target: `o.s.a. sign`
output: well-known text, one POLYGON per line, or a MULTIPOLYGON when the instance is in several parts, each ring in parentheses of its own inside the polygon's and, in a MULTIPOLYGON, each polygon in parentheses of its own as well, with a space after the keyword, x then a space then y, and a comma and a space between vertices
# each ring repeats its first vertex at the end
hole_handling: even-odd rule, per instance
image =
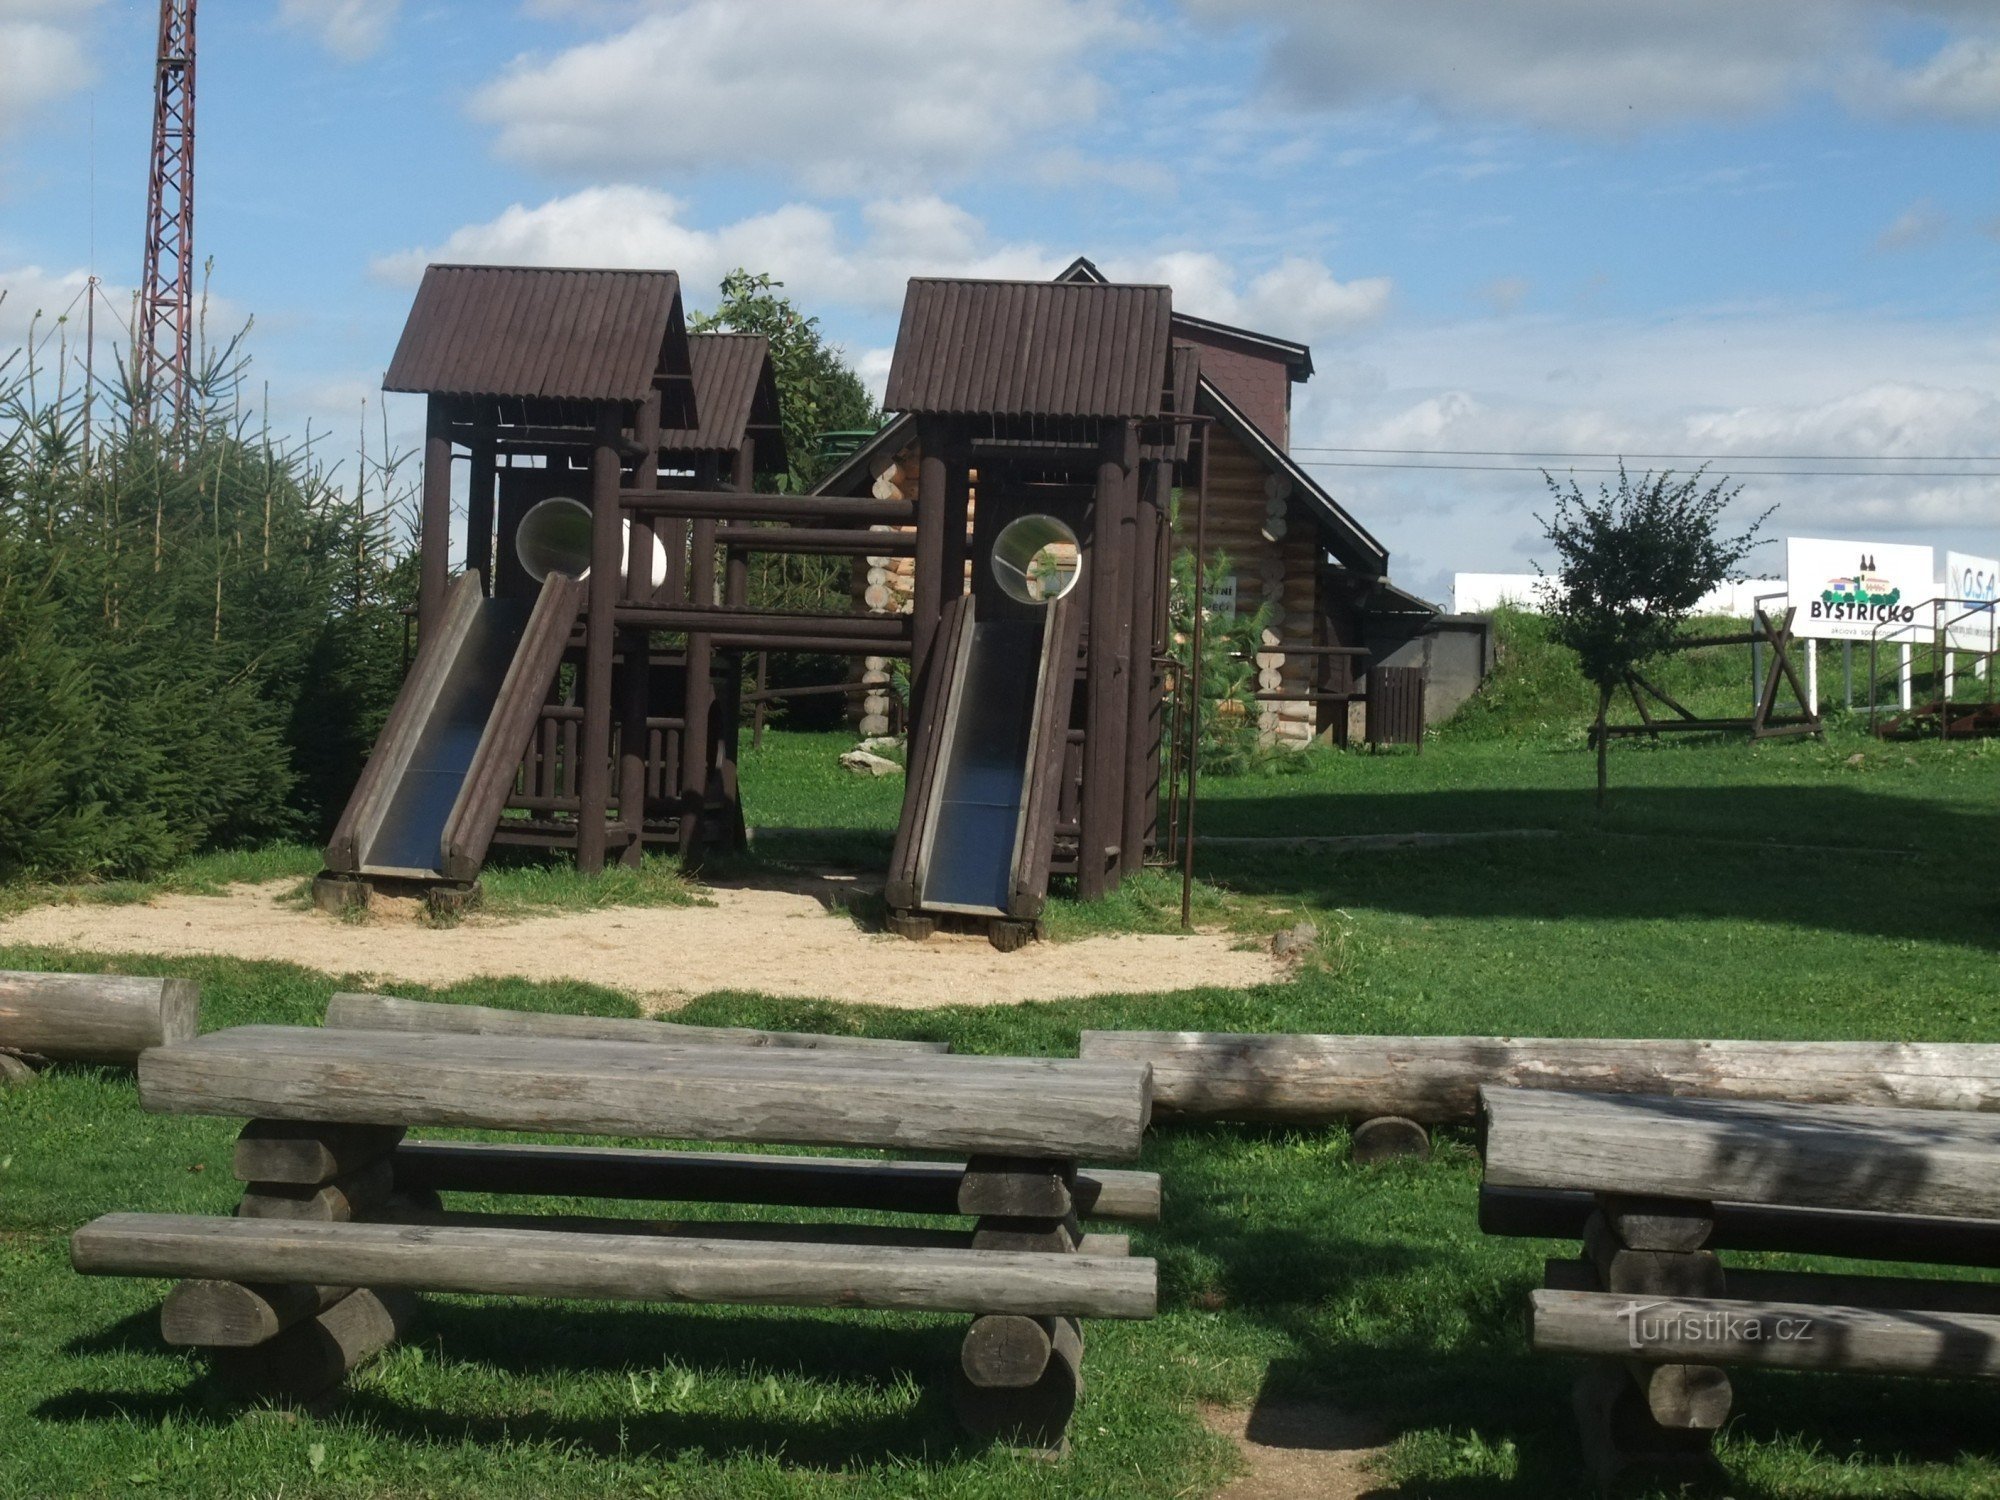
POLYGON ((1926 546, 1793 537, 1787 539, 1787 585, 1795 635, 1806 638, 1836 640, 1908 640, 1930 625, 1929 601, 1937 596, 1933 550, 1926 546))
POLYGON ((1945 580, 1939 592, 1950 602, 1943 606, 1950 646, 1958 650, 1988 653, 2000 648, 2000 612, 1994 607, 2000 600, 2000 560, 1951 551, 1946 553, 1945 580))

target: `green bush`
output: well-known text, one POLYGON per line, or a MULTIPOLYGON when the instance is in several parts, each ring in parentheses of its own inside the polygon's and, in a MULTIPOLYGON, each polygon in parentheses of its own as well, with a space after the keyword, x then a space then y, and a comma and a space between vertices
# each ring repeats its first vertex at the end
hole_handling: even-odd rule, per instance
POLYGON ((244 369, 232 346, 206 365, 195 409, 169 434, 135 421, 129 391, 99 392, 94 449, 87 462, 81 441, 81 393, 72 387, 51 396, 21 354, 0 361, 0 878, 140 875, 202 848, 325 831, 397 686, 409 569, 387 544, 386 517, 358 512, 308 455, 276 449, 229 415, 244 369))

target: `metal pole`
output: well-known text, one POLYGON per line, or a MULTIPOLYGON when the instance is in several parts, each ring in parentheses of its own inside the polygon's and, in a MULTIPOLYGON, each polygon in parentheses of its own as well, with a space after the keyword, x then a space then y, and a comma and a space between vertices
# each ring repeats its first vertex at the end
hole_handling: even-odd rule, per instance
POLYGON ((1851 640, 1842 641, 1844 689, 1845 707, 1850 713, 1854 705, 1854 675, 1853 644, 1851 640))
POLYGON ((85 383, 82 427, 82 464, 87 475, 92 467, 94 387, 94 354, 95 298, 99 279, 93 274, 88 278, 86 290, 87 303, 86 326, 85 383))
POLYGON ((1205 536, 1206 490, 1209 449, 1208 439, 1211 428, 1202 428, 1201 445, 1197 474, 1196 530, 1190 647, 1190 728, 1187 745, 1187 780, 1185 820, 1183 825, 1181 915, 1183 930, 1191 929, 1191 916, 1201 700, 1202 626, 1205 607, 1205 536))

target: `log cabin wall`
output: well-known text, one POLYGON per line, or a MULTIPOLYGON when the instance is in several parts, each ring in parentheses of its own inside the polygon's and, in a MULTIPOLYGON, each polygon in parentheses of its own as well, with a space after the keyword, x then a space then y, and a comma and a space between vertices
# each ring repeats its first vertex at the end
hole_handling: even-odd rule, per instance
MULTIPOLYGON (((1211 430, 1205 530, 1210 551, 1225 554, 1228 573, 1209 582, 1211 595, 1226 594, 1232 582, 1238 615, 1249 616, 1268 603, 1271 610, 1257 662, 1259 691, 1310 692, 1316 680, 1317 659, 1285 650, 1317 643, 1319 537, 1315 525, 1291 493, 1291 480, 1270 470, 1231 434, 1218 427, 1211 430)), ((1260 703, 1260 731, 1280 744, 1298 747, 1311 743, 1316 733, 1315 706, 1307 702, 1260 703)), ((1184 508, 1174 534, 1177 549, 1193 546, 1194 515, 1184 508)))

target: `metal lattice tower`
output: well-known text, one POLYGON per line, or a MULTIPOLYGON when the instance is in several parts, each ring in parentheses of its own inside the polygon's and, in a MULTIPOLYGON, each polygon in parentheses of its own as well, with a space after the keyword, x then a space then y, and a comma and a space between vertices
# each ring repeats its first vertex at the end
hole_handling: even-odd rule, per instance
POLYGON ((180 416, 188 394, 194 330, 194 250, 195 32, 197 0, 161 0, 146 240, 134 363, 145 420, 165 426, 180 416))

